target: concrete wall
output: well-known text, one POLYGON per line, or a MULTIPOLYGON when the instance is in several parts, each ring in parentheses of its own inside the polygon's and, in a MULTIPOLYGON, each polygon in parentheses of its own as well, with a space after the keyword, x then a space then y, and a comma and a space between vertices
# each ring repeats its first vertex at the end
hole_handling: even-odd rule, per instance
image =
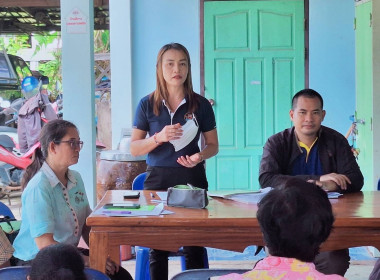
POLYGON ((355 108, 355 35, 353 27, 355 11, 354 8, 354 1, 340 0, 310 0, 310 21, 309 25, 310 61, 310 87, 318 91, 323 96, 325 103, 325 109, 327 112, 324 124, 337 130, 345 135, 350 125, 349 116, 354 114, 355 108))
POLYGON ((183 44, 189 51, 191 58, 191 66, 194 90, 199 93, 200 81, 200 31, 199 8, 199 0, 139 0, 132 3, 132 38, 133 98, 133 105, 134 111, 140 99, 154 90, 156 83, 155 69, 157 53, 162 46, 171 42, 177 42, 183 44))

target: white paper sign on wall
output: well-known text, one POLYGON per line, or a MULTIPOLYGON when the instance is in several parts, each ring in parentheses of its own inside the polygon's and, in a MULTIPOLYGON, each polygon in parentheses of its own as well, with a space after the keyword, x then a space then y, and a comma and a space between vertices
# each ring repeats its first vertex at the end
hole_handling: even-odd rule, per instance
POLYGON ((78 8, 74 8, 66 18, 66 32, 69 33, 79 34, 82 33, 86 33, 88 28, 88 19, 78 8))

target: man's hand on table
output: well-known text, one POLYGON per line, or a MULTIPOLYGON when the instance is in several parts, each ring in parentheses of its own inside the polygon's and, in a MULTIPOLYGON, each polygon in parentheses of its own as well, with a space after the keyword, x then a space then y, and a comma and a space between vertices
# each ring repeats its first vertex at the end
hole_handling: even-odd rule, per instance
POLYGON ((350 179, 345 175, 334 173, 330 173, 328 174, 322 175, 319 180, 308 180, 308 182, 310 182, 314 183, 319 186, 326 191, 332 191, 347 190, 347 185, 351 183, 350 179))

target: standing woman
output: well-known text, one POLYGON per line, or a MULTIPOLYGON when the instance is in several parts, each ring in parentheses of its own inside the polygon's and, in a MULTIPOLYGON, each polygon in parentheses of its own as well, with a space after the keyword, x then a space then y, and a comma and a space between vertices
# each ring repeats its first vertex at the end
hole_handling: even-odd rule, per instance
MULTIPOLYGON (((70 122, 58 119, 49 122, 43 126, 40 136, 41 148, 36 149, 32 164, 27 168, 23 178, 22 186, 24 190, 22 196, 22 222, 20 230, 13 244, 15 250, 12 261, 12 265, 29 265, 41 249, 53 244, 63 243, 77 246, 81 236, 88 245, 90 228, 86 226, 86 219, 91 212, 82 179, 79 173, 69 169, 69 166, 76 164, 79 158, 79 153, 84 143, 80 140, 78 131, 75 125, 70 122)), ((128 272, 111 261, 107 260, 106 270, 112 279, 128 280, 133 279, 128 272)), ((88 264, 88 250, 83 250, 83 260, 88 264)))
MULTIPOLYGON (((157 55, 156 74, 156 91, 141 99, 136 112, 130 147, 131 153, 135 156, 147 154, 147 174, 143 189, 154 190, 165 190, 176 185, 189 183, 197 187, 208 189, 208 184, 205 171, 204 161, 218 153, 218 140, 214 113, 208 100, 193 91, 192 85, 190 57, 186 48, 178 43, 172 43, 163 46, 157 55), (204 136, 205 146, 201 152, 198 145, 201 132, 204 136)), ((163 279, 168 280, 168 251, 150 249, 150 273, 152 280, 163 279)), ((203 268, 203 247, 183 247, 187 269, 203 268)))

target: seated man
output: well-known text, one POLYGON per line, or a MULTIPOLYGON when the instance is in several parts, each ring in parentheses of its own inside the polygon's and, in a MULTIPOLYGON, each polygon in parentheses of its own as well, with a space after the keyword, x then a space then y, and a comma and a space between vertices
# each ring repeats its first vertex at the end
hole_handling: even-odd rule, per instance
MULTIPOLYGON (((305 89, 298 92, 292 99, 292 108, 290 112, 290 117, 293 122, 294 126, 270 137, 264 147, 259 174, 259 181, 262 188, 269 187, 277 187, 283 184, 290 178, 295 177, 315 184, 327 191, 351 192, 360 191, 363 185, 363 177, 346 138, 335 130, 321 125, 326 113, 323 109, 323 100, 320 94, 311 89, 305 89)), ((314 261, 318 271, 327 274, 338 274, 344 276, 349 266, 349 253, 348 249, 319 253, 314 261)))
POLYGON ((296 279, 301 280, 311 279, 318 280, 337 280, 346 279, 339 275, 326 275, 317 271, 314 264, 312 263, 319 250, 320 246, 328 237, 331 231, 334 220, 334 216, 332 212, 332 208, 325 191, 313 184, 308 183, 299 179, 294 178, 288 180, 286 184, 271 191, 259 202, 257 216, 264 237, 264 241, 269 251, 269 256, 256 263, 254 269, 241 275, 237 274, 232 274, 220 277, 219 280, 238 280, 249 279, 262 280, 267 279, 290 280, 296 279))

